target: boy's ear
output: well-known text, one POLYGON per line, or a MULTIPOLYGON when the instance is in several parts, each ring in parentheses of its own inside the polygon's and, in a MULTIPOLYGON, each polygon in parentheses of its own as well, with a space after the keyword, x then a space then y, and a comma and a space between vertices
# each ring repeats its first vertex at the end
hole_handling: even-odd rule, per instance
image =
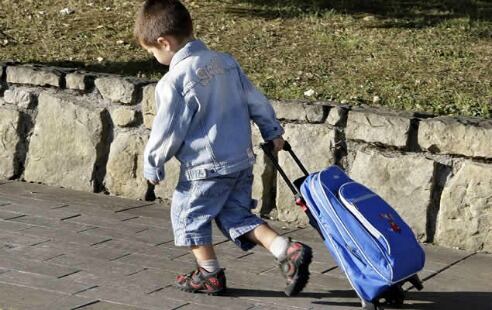
POLYGON ((169 51, 171 50, 172 42, 171 43, 168 36, 164 36, 162 37, 158 37, 157 42, 158 45, 162 48, 167 51, 169 51))
POLYGON ((157 42, 160 47, 165 49, 167 51, 175 51, 180 48, 179 47, 180 44, 178 40, 173 36, 169 35, 164 35, 166 36, 162 36, 157 39, 157 42))

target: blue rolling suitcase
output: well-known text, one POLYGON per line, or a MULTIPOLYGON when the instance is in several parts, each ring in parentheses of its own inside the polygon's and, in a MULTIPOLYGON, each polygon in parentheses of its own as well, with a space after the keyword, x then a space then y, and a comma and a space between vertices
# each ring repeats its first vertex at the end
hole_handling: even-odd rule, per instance
POLYGON ((398 306, 403 304, 405 295, 402 285, 407 281, 420 291, 424 287, 416 274, 424 267, 425 255, 410 227, 402 219, 382 198, 363 185, 351 180, 338 166, 331 166, 319 172, 309 174, 293 151, 287 141, 283 150, 287 150, 306 176, 291 182, 272 153, 272 143, 262 144, 263 149, 295 195, 296 202, 306 213, 312 226, 319 232, 326 246, 338 265, 345 273, 350 283, 362 301, 363 309, 381 309, 382 305, 398 306))

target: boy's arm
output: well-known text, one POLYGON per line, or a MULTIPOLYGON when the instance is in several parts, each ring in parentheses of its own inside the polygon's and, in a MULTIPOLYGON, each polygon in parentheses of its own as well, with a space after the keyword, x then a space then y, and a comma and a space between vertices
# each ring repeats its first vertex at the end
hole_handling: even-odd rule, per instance
POLYGON ((161 181, 165 178, 164 163, 173 157, 182 145, 195 111, 190 108, 184 101, 182 96, 171 86, 166 83, 163 83, 156 88, 156 100, 157 112, 153 122, 151 133, 144 152, 144 177, 152 183, 157 183, 161 181))
POLYGON ((238 64, 237 63, 241 83, 245 94, 248 106, 250 117, 259 128, 262 136, 265 141, 270 141, 281 136, 284 132, 284 130, 276 117, 274 109, 266 97, 260 92, 256 88, 251 82, 238 64))

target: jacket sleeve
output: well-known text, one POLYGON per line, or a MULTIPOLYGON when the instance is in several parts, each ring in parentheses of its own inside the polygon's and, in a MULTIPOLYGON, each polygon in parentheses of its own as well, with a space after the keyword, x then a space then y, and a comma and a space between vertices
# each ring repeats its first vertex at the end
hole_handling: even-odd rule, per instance
POLYGON ((159 82, 156 88, 155 98, 157 111, 156 115, 154 119, 149 139, 146 145, 144 153, 144 177, 148 180, 157 181, 161 181, 165 179, 164 163, 173 157, 179 150, 183 142, 189 127, 195 111, 186 104, 182 96, 170 84, 159 82))
POLYGON ((277 120, 275 112, 272 106, 266 97, 260 92, 257 89, 251 82, 236 61, 240 79, 246 99, 248 106, 250 117, 258 127, 264 140, 267 141, 272 140, 282 135, 284 131, 279 121, 277 120))

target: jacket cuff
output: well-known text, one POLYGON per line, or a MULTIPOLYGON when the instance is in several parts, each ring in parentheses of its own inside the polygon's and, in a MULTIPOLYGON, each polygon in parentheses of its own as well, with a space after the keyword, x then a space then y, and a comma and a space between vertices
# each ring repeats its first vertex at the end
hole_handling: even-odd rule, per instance
POLYGON ((155 181, 153 182, 157 181, 159 182, 163 180, 164 180, 165 177, 164 168, 144 167, 144 176, 146 180, 155 181))
POLYGON ((263 135, 264 140, 266 141, 270 141, 274 139, 283 135, 284 134, 284 130, 282 126, 279 123, 278 125, 274 127, 263 135))

